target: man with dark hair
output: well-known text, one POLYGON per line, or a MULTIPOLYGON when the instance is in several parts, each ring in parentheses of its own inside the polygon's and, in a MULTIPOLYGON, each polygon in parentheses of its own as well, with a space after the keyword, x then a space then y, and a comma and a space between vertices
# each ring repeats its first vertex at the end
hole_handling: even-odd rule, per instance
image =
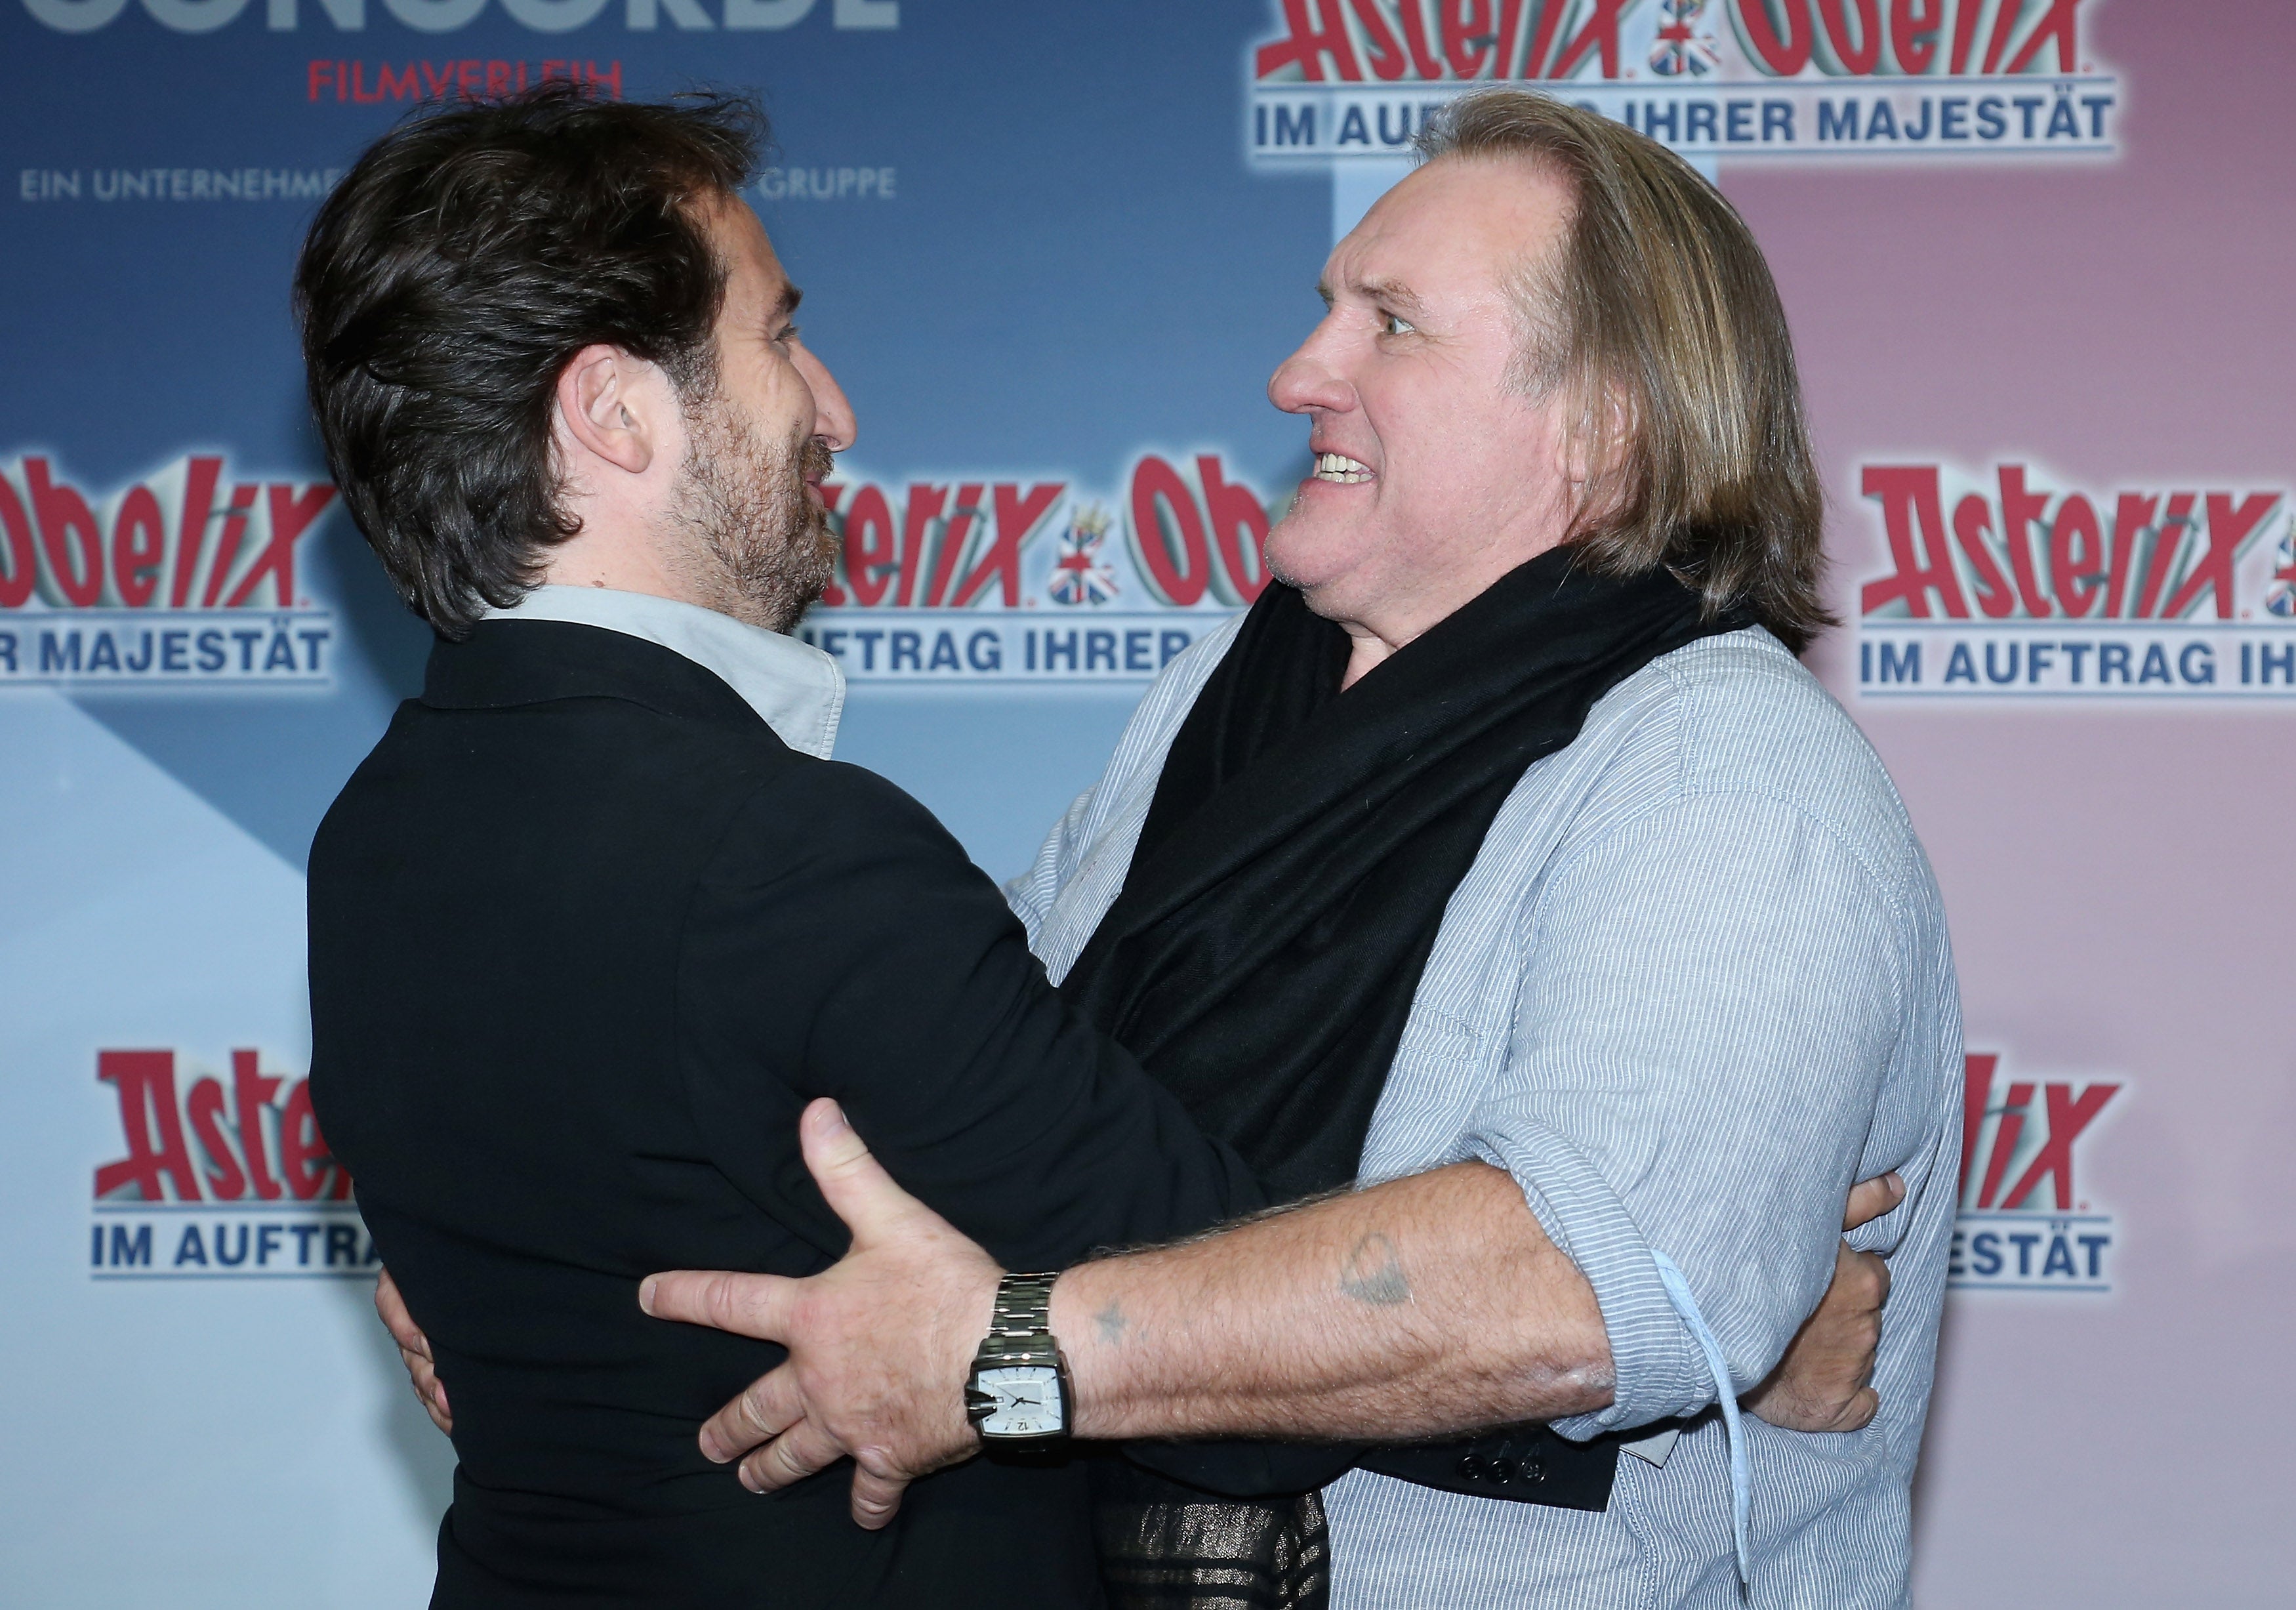
MULTIPOLYGON (((1316 1437, 1385 1443, 1326 1489, 1333 1604, 1350 1606, 1898 1606, 1908 1593, 1910 1486, 1929 1395, 1956 1195, 1962 1051, 1953 965, 1936 884, 1879 759, 1794 655, 1827 620, 1818 597, 1821 508, 1783 309, 1754 239, 1723 197, 1672 152, 1595 112, 1521 91, 1483 91, 1431 122, 1419 167, 1332 250, 1321 288, 1328 315, 1271 381, 1271 399, 1307 420, 1316 467, 1267 544, 1273 584, 1242 619, 1176 661, 1144 702, 1109 768, 1011 892, 1053 976, 1283 1196, 1358 1187, 1210 1236, 1036 1276, 1043 1345, 1065 1358, 1068 1431, 1094 1438, 1316 1437), (1816 1438, 1740 1418, 1738 1400, 1775 1367, 1837 1265, 1841 1193, 1882 1170, 1902 1171, 1907 1195, 1856 1240, 1895 1253, 1872 1405, 1816 1438)), ((962 1389, 1003 1269, 889 1179, 825 1101, 807 1113, 808 1162, 855 1235, 849 1256, 814 1279, 671 1271, 646 1283, 649 1312, 786 1342, 791 1358, 709 1422, 703 1444, 769 1491, 853 1454, 856 1518, 882 1524, 909 1477, 973 1450, 962 1389)), ((1145 1491, 1120 1543, 1145 1604, 1312 1604, 1290 1564, 1321 1534, 1282 1509, 1145 1491)))
POLYGON ((827 1265, 847 1239, 799 1165, 795 1120, 808 1097, 843 1100, 901 1176, 1005 1259, 1035 1265, 1202 1227, 1261 1201, 1241 1166, 1054 995, 997 891, 922 809, 871 773, 828 762, 843 686, 828 657, 782 634, 822 588, 832 554, 818 483, 856 428, 843 395, 791 322, 800 298, 739 194, 761 129, 754 110, 733 99, 618 105, 558 91, 427 116, 383 138, 348 172, 312 228, 297 281, 313 403, 339 485, 402 595, 439 633, 423 687, 344 789, 315 840, 309 877, 314 1102, 376 1240, 453 1388, 455 1498, 441 1528, 436 1604, 1087 1605, 1096 1594, 1082 1471, 980 1463, 921 1491, 914 1516, 891 1534, 852 1528, 833 1482, 764 1502, 700 1455, 693 1425, 780 1350, 645 1319, 633 1299, 639 1277, 668 1261, 806 1274, 827 1265))

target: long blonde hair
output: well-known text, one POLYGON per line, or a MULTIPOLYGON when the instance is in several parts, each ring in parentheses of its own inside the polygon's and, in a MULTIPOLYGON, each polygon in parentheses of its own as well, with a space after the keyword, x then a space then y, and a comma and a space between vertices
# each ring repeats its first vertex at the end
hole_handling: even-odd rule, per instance
POLYGON ((1768 267, 1743 220, 1719 193, 1675 152, 1618 122, 1543 94, 1496 88, 1467 94, 1429 119, 1416 144, 1427 160, 1529 159, 1565 182, 1572 197, 1567 234, 1548 260, 1523 264, 1517 290, 1523 328, 1514 379, 1528 393, 1566 396, 1591 473, 1569 541, 1602 573, 1631 576, 1663 564, 1702 594, 1710 613, 1741 604, 1797 653, 1834 620, 1821 601, 1824 497, 1808 443, 1792 341, 1768 267))

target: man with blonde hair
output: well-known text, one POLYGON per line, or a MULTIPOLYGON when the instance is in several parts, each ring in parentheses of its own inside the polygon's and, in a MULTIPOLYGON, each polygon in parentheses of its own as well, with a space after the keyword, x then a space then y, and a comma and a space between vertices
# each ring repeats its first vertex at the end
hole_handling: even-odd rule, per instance
POLYGON ((1332 251, 1320 290, 1330 312, 1270 383, 1275 405, 1308 419, 1315 468, 1267 549, 1280 586, 1168 669, 1013 896, 1053 977, 1282 1196, 1321 1195, 1214 1235, 1039 1275, 1008 1274, 885 1176, 831 1103, 805 1115, 807 1162, 854 1236, 845 1260, 810 1280, 677 1271, 645 1283, 648 1312, 783 1342, 791 1356, 703 1427, 703 1450, 770 1491, 852 1455, 855 1517, 882 1526, 911 1478, 1003 1442, 1119 1441, 1162 1475, 1103 1483, 1103 1568, 1122 1603, 1313 1605, 1351 1606, 1900 1605, 1907 1593, 1910 1483, 1927 1406, 1953 1212, 1961 1046, 1956 986, 1938 890, 1878 758, 1796 657, 1820 629, 1821 504, 1784 314, 1757 244, 1728 203, 1676 156, 1628 129, 1549 98, 1496 90, 1459 100, 1423 138, 1424 160, 1332 251), (1904 1196, 1851 1240, 1893 1259, 1872 1392, 1835 1433, 1784 1431, 1740 1414, 1836 1270, 1844 1193, 1892 1170, 1904 1196), (1222 1436, 1346 1445, 1316 1499, 1272 1499, 1313 1459, 1188 1442, 1222 1436))

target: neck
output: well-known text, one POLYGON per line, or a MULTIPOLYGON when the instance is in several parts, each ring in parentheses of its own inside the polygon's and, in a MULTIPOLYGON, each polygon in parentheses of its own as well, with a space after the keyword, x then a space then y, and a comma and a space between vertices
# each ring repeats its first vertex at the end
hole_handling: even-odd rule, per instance
POLYGON ((1341 621, 1350 638, 1350 653, 1341 684, 1342 691, 1351 686, 1371 669, 1382 662, 1403 645, 1402 642, 1390 642, 1367 627, 1355 622, 1341 621))
POLYGON ((578 533, 547 551, 542 579, 547 585, 609 589, 651 596, 726 612, 723 600, 708 584, 696 555, 660 537, 645 519, 614 519, 583 511, 578 533))
MULTIPOLYGON (((1545 535, 1528 545, 1493 545, 1476 553, 1472 563, 1423 579, 1346 613, 1327 615, 1350 636, 1350 656, 1341 681, 1342 690, 1525 563, 1560 545, 1558 535, 1545 535)), ((1316 608, 1316 598, 1311 592, 1308 601, 1311 609, 1316 608)))
POLYGON ((548 585, 602 588, 649 595, 686 603, 702 602, 693 596, 693 589, 676 568, 663 563, 660 554, 644 552, 633 553, 598 544, 590 544, 579 536, 553 552, 544 568, 543 581, 548 585))

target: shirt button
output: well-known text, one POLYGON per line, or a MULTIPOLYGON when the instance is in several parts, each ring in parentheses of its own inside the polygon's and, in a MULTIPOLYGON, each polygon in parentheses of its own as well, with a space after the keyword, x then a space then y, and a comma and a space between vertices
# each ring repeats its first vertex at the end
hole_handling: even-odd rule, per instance
POLYGON ((1511 1458, 1499 1458, 1492 1462, 1490 1467, 1490 1478, 1498 1484, 1511 1484, 1518 1474, 1518 1463, 1511 1458))
POLYGON ((1485 1479, 1485 1468, 1482 1459, 1471 1453, 1462 1457, 1458 1463, 1457 1471, 1460 1477, 1467 1482, 1479 1482, 1485 1479))

